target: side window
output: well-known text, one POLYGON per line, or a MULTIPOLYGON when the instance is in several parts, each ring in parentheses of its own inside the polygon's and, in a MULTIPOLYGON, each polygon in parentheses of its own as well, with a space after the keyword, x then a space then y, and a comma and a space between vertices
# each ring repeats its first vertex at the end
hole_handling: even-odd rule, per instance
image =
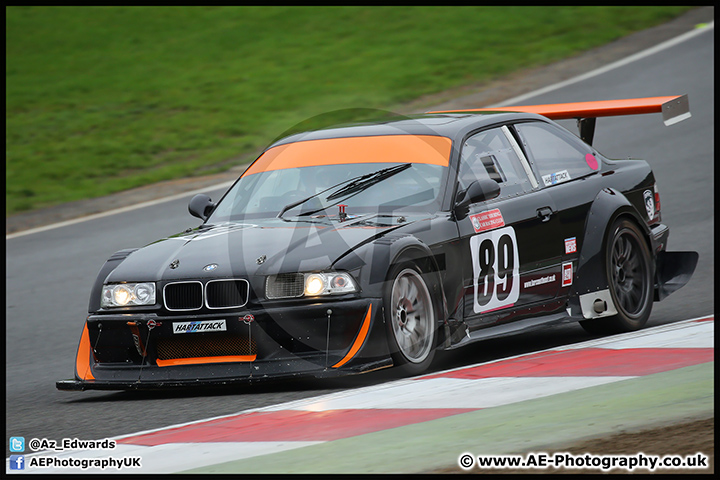
POLYGON ((459 178, 460 188, 467 188, 472 181, 489 178, 499 183, 501 188, 500 196, 505 197, 529 191, 532 189, 528 178, 516 154, 507 138, 500 128, 493 128, 476 134, 467 139, 463 146, 460 165, 459 178))
POLYGON ((562 131, 559 127, 540 122, 529 122, 514 125, 522 140, 530 161, 539 175, 541 185, 548 186, 574 179, 591 173, 599 168, 597 162, 590 149, 574 139, 570 133, 562 131))

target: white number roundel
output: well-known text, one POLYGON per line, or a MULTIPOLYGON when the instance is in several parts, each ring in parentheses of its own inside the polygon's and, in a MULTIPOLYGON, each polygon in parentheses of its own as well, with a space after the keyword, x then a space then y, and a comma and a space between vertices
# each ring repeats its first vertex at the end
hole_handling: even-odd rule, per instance
POLYGON ((519 269, 519 257, 515 232, 510 226, 502 228, 470 237, 470 246, 473 265, 474 313, 482 313, 511 306, 517 302, 520 290, 519 269))

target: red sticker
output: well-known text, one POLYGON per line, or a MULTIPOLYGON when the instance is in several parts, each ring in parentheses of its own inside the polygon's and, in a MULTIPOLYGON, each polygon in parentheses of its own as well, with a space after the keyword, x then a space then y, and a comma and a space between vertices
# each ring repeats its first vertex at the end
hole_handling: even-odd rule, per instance
POLYGON ((573 279, 573 268, 572 263, 562 263, 562 286, 564 287, 572 285, 573 279))
POLYGON ((591 154, 586 154, 585 157, 586 162, 591 169, 594 170, 598 170, 599 166, 598 165, 597 159, 591 154))
POLYGON ((564 240, 565 246, 565 254, 574 253, 577 251, 576 237, 572 237, 564 240))
POLYGON ((488 211, 469 216, 476 233, 479 233, 501 227, 505 225, 502 215, 498 208, 488 211))

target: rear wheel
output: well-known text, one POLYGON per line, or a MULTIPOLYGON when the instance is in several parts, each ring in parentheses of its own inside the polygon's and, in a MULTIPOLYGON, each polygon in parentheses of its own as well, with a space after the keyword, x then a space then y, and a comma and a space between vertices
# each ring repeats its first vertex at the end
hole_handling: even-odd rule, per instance
POLYGON ((433 360, 435 352, 436 324, 436 317, 434 303, 422 271, 414 263, 405 263, 394 267, 385 291, 385 313, 392 350, 393 361, 407 374, 418 374, 426 370, 433 360))
POLYGON ((606 271, 611 297, 618 313, 612 317, 581 321, 581 325, 589 332, 602 334, 628 332, 642 328, 650 316, 653 299, 653 265, 650 251, 642 234, 636 224, 626 219, 621 219, 613 223, 605 250, 606 271))

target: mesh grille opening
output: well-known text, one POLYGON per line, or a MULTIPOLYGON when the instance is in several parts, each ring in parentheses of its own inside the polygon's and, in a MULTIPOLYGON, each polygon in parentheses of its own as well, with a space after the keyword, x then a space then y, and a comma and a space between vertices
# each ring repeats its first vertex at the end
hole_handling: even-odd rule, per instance
POLYGON ((191 334, 175 338, 167 338, 159 339, 157 343, 157 359, 162 360, 168 360, 188 358, 253 355, 257 354, 255 342, 246 336, 238 335, 226 335, 214 334, 207 336, 203 336, 191 334))
POLYGON ((277 275, 272 275, 267 277, 266 284, 266 297, 269 299, 294 298, 302 296, 304 292, 304 274, 279 274, 277 275))

